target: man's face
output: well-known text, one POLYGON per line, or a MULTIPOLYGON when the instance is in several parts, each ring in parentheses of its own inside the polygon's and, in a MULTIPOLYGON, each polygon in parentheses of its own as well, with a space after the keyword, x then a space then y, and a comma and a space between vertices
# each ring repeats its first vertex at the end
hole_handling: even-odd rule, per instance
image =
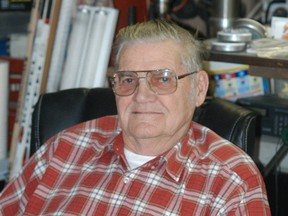
MULTIPOLYGON (((190 124, 195 107, 195 102, 192 97, 191 92, 192 84, 189 76, 177 81, 178 85, 177 89, 174 93, 166 95, 158 95, 151 91, 146 83, 145 79, 141 79, 138 87, 132 95, 126 96, 116 96, 117 105, 120 122, 123 132, 123 137, 127 136, 138 141, 151 138, 156 139, 167 138, 175 136, 181 137, 187 130, 190 124)), ((186 73, 191 71, 186 71, 181 63, 179 46, 171 41, 164 42, 137 44, 130 45, 123 49, 119 63, 119 70, 132 71, 162 69, 167 68, 175 71, 179 75, 186 73)), ((146 72, 137 74, 141 77, 146 76, 146 72)))

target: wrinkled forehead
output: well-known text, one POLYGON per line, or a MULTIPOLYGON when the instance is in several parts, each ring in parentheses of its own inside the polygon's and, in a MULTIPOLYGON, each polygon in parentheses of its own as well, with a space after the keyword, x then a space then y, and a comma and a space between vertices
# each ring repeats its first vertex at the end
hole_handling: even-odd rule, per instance
POLYGON ((163 69, 167 68, 178 72, 179 68, 182 64, 181 47, 173 41, 163 41, 161 42, 137 43, 129 44, 123 48, 119 57, 119 61, 118 66, 115 70, 133 70, 133 71, 137 70, 141 71, 142 70, 152 70, 163 69))

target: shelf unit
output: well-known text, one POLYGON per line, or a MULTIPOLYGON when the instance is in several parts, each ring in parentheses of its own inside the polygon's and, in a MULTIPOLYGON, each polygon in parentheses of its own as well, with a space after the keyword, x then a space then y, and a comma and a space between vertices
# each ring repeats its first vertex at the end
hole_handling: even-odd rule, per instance
POLYGON ((259 57, 254 54, 244 53, 230 53, 218 52, 210 51, 205 58, 205 59, 211 61, 217 61, 233 63, 246 64, 250 66, 249 73, 254 76, 259 76, 268 78, 283 79, 288 79, 288 59, 279 59, 259 57))
POLYGON ((0 11, 0 37, 6 37, 11 34, 20 33, 26 34, 28 33, 27 31, 29 23, 30 16, 30 12, 12 12, 0 11))

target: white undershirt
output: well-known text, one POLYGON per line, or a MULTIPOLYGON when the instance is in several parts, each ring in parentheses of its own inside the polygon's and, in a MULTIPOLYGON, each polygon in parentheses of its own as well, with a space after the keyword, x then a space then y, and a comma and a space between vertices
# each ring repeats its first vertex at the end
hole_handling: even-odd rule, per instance
POLYGON ((134 169, 138 167, 155 158, 157 156, 150 156, 140 155, 130 151, 125 148, 124 149, 124 153, 125 155, 130 169, 134 169))

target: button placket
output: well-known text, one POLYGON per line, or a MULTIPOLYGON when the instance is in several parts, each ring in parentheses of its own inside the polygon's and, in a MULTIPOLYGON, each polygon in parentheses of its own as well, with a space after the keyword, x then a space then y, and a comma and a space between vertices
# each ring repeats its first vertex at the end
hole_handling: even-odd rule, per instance
POLYGON ((125 179, 123 180, 125 184, 129 182, 130 178, 129 180, 129 176, 128 178, 127 176, 123 178, 125 179))
POLYGON ((132 179, 129 177, 130 173, 129 170, 128 172, 125 172, 123 178, 124 183, 126 184, 132 179))

